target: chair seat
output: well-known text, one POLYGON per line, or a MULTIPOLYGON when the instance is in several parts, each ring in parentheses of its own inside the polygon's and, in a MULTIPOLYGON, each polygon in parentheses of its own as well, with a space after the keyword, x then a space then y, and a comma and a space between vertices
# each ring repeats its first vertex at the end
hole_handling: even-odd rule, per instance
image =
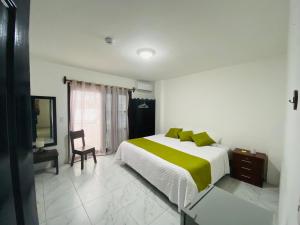
POLYGON ((96 149, 95 148, 91 146, 84 146, 80 147, 75 147, 77 148, 73 150, 75 151, 82 152, 92 151, 96 149))

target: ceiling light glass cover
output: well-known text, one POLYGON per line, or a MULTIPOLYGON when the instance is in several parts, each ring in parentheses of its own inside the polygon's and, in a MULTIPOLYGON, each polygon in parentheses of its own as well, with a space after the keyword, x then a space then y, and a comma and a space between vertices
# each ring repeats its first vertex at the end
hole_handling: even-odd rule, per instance
POLYGON ((137 52, 138 56, 139 56, 144 59, 148 59, 152 58, 155 54, 155 51, 153 49, 147 48, 141 48, 143 49, 138 49, 137 52))

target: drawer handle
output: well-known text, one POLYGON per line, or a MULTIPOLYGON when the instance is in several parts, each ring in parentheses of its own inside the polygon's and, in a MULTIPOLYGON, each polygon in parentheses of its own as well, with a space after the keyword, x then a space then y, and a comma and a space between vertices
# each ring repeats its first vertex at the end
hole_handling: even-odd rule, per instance
POLYGON ((251 164, 253 162, 246 160, 242 160, 240 161, 245 162, 251 164))
POLYGON ((252 169, 244 167, 240 167, 243 169, 249 171, 253 170, 252 169))
POLYGON ((250 179, 251 177, 241 174, 241 176, 245 178, 250 179))

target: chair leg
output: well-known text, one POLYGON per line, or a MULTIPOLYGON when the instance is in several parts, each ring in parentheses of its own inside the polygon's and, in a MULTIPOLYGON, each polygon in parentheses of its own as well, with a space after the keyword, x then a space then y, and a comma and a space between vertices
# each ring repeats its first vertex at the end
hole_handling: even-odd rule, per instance
POLYGON ((84 155, 81 155, 81 170, 85 169, 84 168, 84 155))
POLYGON ((85 154, 85 160, 87 160, 87 154, 85 154))
POLYGON ((73 166, 75 157, 75 156, 74 152, 72 155, 71 166, 73 166))
POLYGON ((95 154, 95 150, 93 150, 92 155, 93 153, 94 163, 97 163, 96 155, 95 154))

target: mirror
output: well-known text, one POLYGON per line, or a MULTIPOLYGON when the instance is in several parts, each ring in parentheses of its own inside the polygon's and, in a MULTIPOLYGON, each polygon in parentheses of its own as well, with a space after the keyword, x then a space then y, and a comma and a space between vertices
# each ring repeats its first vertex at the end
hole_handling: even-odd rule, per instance
POLYGON ((32 109, 32 131, 33 143, 33 147, 35 147, 37 139, 39 141, 40 141, 44 142, 45 146, 52 146, 57 144, 57 140, 56 119, 56 97, 37 96, 33 96, 31 97, 32 109))

